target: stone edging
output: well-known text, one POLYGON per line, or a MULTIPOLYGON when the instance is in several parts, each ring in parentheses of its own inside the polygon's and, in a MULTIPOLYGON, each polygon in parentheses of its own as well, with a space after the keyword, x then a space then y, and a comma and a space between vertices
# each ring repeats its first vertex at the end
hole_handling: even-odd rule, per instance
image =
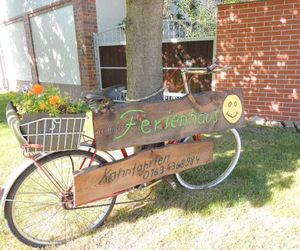
POLYGON ((257 116, 253 116, 246 119, 249 124, 256 125, 258 125, 274 127, 282 127, 294 129, 299 132, 300 132, 300 122, 287 121, 283 121, 267 120, 265 118, 257 116))

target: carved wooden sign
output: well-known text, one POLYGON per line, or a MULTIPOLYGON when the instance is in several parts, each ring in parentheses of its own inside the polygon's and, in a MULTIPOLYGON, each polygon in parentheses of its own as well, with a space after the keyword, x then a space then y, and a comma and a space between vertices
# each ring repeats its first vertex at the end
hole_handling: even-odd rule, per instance
POLYGON ((182 143, 170 145, 163 147, 144 150, 135 155, 116 162, 110 163, 101 167, 90 167, 74 175, 74 197, 76 206, 84 204, 100 198, 108 196, 114 193, 122 191, 135 186, 152 180, 161 178, 163 176, 172 174, 212 162, 213 148, 213 141, 204 141, 202 142, 182 143))
POLYGON ((178 140, 188 136, 200 133, 205 133, 240 127, 244 125, 243 95, 241 90, 229 90, 222 92, 205 92, 198 94, 186 96, 185 98, 170 101, 152 102, 140 102, 132 104, 121 105, 118 107, 108 110, 104 113, 94 114, 94 132, 97 149, 106 150, 113 150, 125 147, 148 144, 171 140, 178 140))

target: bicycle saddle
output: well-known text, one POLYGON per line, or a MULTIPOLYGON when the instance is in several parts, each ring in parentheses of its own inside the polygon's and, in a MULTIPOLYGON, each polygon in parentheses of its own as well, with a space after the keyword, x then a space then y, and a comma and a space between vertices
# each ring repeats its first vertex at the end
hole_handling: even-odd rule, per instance
POLYGON ((125 86, 123 85, 115 85, 103 89, 100 91, 88 92, 84 94, 84 98, 88 100, 95 100, 99 101, 104 100, 113 100, 117 99, 122 91, 125 90, 125 86))

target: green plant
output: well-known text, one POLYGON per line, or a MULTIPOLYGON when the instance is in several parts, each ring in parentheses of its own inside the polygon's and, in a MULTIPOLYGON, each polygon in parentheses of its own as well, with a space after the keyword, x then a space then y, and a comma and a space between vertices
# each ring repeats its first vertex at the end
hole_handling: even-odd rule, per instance
POLYGON ((85 113, 88 109, 87 104, 82 100, 72 100, 68 93, 61 94, 59 88, 52 86, 46 89, 39 84, 35 84, 31 89, 27 91, 17 92, 11 92, 11 99, 13 104, 16 108, 18 114, 22 117, 26 114, 31 113, 47 113, 51 116, 57 116, 61 114, 72 114, 85 113))
POLYGON ((242 0, 164 0, 164 18, 169 19, 178 19, 187 21, 189 24, 185 27, 188 37, 201 37, 205 34, 209 36, 216 36, 217 20, 217 10, 219 4, 225 4, 240 3, 242 0))

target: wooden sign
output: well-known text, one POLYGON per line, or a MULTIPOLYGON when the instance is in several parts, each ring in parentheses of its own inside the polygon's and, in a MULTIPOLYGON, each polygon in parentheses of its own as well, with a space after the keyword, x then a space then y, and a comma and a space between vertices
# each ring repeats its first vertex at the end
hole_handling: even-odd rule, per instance
POLYGON ((185 137, 200 133, 206 133, 241 127, 244 125, 243 95, 241 90, 229 90, 222 92, 205 92, 193 95, 189 95, 181 99, 157 102, 140 102, 132 104, 121 105, 108 110, 104 113, 94 114, 94 132, 97 149, 102 150, 113 150, 131 146, 150 144, 165 141, 181 139, 185 137))
POLYGON ((182 143, 170 145, 163 147, 144 150, 135 155, 116 162, 110 163, 101 167, 92 167, 88 168, 74 175, 74 197, 76 206, 84 204, 112 194, 118 192, 122 191, 140 184, 148 182, 162 177, 206 164, 212 161, 213 149, 213 141, 207 141, 203 142, 182 143))

